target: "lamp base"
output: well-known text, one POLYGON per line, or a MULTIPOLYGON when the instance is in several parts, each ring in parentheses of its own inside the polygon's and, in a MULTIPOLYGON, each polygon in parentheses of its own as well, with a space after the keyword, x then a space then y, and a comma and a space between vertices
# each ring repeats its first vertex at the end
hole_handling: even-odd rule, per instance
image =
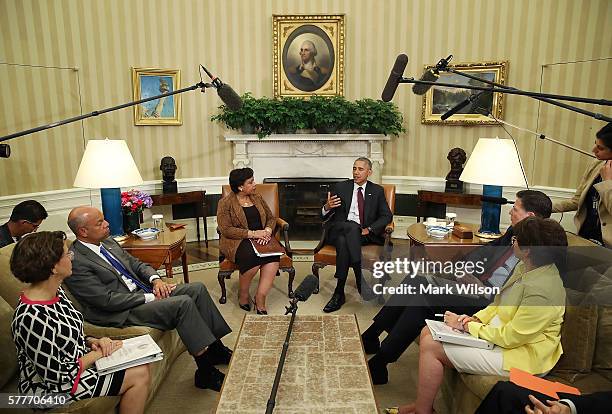
POLYGON ((101 194, 102 208, 105 220, 109 223, 109 228, 111 236, 124 235, 123 226, 123 220, 121 208, 121 193, 120 188, 102 188, 100 190, 101 194))
MULTIPOLYGON (((501 205, 499 204, 482 201, 481 220, 481 226, 478 233, 485 234, 500 234, 499 224, 500 224, 501 205)), ((483 196, 486 196, 496 198, 501 198, 502 194, 502 187, 493 185, 483 185, 483 196)))

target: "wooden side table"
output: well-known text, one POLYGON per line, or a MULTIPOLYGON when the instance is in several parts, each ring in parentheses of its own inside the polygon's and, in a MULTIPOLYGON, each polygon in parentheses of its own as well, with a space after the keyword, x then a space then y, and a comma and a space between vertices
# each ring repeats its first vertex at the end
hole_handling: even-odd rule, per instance
POLYGON ((204 227, 204 234, 206 247, 208 248, 206 215, 207 207, 205 199, 205 195, 206 191, 201 190, 199 191, 195 191, 178 193, 156 194, 151 196, 153 202, 153 206, 160 205, 168 205, 191 204, 195 205, 196 218, 195 216, 197 231, 197 237, 199 243, 200 241, 200 231, 199 220, 202 216, 204 227))
MULTIPOLYGON (((462 256, 474 249, 491 241, 493 239, 485 239, 474 236, 470 239, 460 239, 451 233, 444 238, 440 239, 432 237, 427 234, 425 225, 422 223, 415 223, 408 227, 407 232, 410 242, 410 247, 422 247, 422 249, 412 249, 411 258, 413 259, 423 257, 434 258, 438 260, 449 260, 455 257, 462 256)), ((480 224, 471 224, 461 223, 462 226, 468 226, 474 233, 479 230, 480 224)))
POLYGON ((172 262, 180 257, 182 262, 183 274, 185 283, 189 283, 188 267, 186 253, 186 229, 171 230, 167 227, 164 231, 159 233, 157 238, 152 240, 144 240, 140 239, 136 236, 132 235, 124 241, 119 243, 126 251, 143 262, 148 264, 155 269, 159 269, 163 265, 166 271, 166 277, 173 278, 172 266, 172 262))
POLYGON ((420 222, 421 217, 424 217, 427 203, 434 203, 464 207, 471 207, 475 208, 481 206, 481 195, 475 194, 468 194, 430 191, 422 190, 418 190, 417 195, 417 222, 420 222))

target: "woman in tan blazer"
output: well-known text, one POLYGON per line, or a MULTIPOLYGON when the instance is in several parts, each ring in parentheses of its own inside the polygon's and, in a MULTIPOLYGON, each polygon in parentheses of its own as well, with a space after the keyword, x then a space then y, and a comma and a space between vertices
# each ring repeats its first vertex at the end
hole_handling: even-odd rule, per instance
POLYGON ((256 186, 252 168, 241 168, 230 171, 229 182, 232 192, 219 201, 217 213, 217 223, 221 233, 220 244, 220 251, 227 258, 238 265, 240 274, 239 279, 239 306, 246 311, 250 311, 250 304, 249 289, 251 281, 259 269, 260 277, 254 303, 257 314, 267 314, 266 307, 266 297, 270 290, 279 267, 279 256, 261 257, 257 256, 251 243, 267 244, 271 239, 276 221, 269 207, 260 195, 255 193, 256 186))
POLYGON ((572 199, 568 200, 561 200, 553 203, 553 212, 576 211, 574 221, 580 237, 596 241, 612 249, 612 122, 608 124, 598 131, 596 135, 595 145, 592 151, 597 159, 590 164, 583 176, 572 199))

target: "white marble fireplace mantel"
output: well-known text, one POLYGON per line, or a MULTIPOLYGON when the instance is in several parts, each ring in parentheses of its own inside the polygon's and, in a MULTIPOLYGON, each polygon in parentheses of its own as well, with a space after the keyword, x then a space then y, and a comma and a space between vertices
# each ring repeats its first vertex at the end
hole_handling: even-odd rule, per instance
POLYGON ((384 165, 383 143, 391 138, 384 135, 344 134, 304 134, 278 135, 274 134, 260 139, 255 135, 226 135, 225 140, 233 144, 233 162, 234 168, 250 167, 254 170, 256 182, 262 182, 264 178, 314 177, 319 178, 352 178, 352 166, 355 159, 361 156, 367 157, 372 161, 373 167, 372 181, 381 182, 383 163, 384 165))

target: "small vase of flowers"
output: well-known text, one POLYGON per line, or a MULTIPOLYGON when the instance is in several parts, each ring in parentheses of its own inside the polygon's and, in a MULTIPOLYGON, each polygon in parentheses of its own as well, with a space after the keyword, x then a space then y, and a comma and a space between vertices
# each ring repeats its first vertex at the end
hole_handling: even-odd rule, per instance
POLYGON ((121 193, 121 204, 123 216, 123 228, 127 235, 140 227, 140 219, 144 208, 150 208, 153 203, 150 195, 142 191, 132 189, 121 193))

